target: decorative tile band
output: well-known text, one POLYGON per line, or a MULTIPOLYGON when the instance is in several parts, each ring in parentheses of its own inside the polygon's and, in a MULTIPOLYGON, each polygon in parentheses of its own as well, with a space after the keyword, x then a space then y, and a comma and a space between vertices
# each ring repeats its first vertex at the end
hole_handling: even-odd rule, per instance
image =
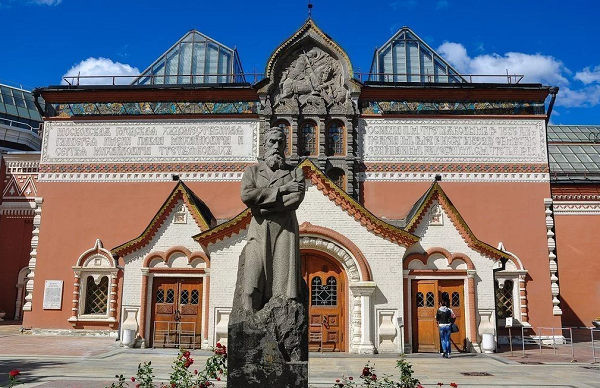
POLYGON ((461 115, 541 115, 545 114, 545 108, 543 103, 531 102, 524 102, 504 101, 496 102, 492 101, 470 102, 436 102, 416 101, 391 100, 387 101, 360 101, 360 110, 362 114, 409 114, 432 115, 448 114, 461 115))
POLYGON ((124 102, 104 102, 96 103, 92 102, 82 103, 62 103, 46 104, 46 116, 63 118, 97 116, 119 116, 142 115, 164 115, 197 114, 201 115, 208 114, 218 115, 219 114, 258 114, 259 101, 236 101, 234 102, 124 102))
POLYGON ((396 172, 426 172, 447 173, 451 172, 472 173, 549 173, 549 167, 545 164, 522 164, 506 163, 508 164, 480 163, 473 164, 471 163, 371 163, 363 165, 360 171, 369 173, 374 172, 385 172, 389 173, 396 172))
POLYGON ((50 173, 145 173, 177 172, 185 173, 201 173, 214 172, 225 173, 242 172, 251 164, 241 163, 158 163, 116 163, 112 164, 41 164, 39 173, 50 173))
POLYGON ((399 181, 422 182, 431 182, 435 180, 438 175, 442 177, 442 181, 465 182, 549 182, 549 173, 483 173, 449 172, 363 172, 358 175, 359 181, 399 181))

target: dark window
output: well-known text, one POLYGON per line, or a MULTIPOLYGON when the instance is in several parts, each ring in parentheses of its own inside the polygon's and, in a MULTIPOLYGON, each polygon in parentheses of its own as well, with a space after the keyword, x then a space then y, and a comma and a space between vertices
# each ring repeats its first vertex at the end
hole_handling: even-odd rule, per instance
POLYGON ((162 289, 158 289, 157 292, 157 296, 156 303, 164 303, 164 290, 162 289))
POLYGON ((344 190, 346 190, 346 184, 345 173, 342 169, 338 168, 332 168, 327 174, 328 176, 336 185, 344 190))
POLYGON ((184 290, 181 292, 180 299, 180 304, 183 305, 188 304, 189 300, 189 292, 188 290, 184 290))
POLYGON ((499 287, 498 281, 495 281, 497 310, 498 318, 502 319, 508 317, 513 317, 513 285, 514 287, 513 281, 509 280, 505 280, 504 284, 502 288, 499 287))
POLYGON ((435 307, 435 302, 434 293, 432 292, 427 292, 426 297, 426 306, 429 307, 435 307))
POLYGON ((96 284, 92 276, 87 276, 87 283, 84 314, 105 314, 108 310, 108 277, 104 276, 98 284, 96 284))
POLYGON ((197 290, 192 290, 191 297, 191 304, 197 305, 198 303, 199 305, 199 291, 197 290))
POLYGON ((424 297, 422 292, 418 292, 416 296, 416 303, 417 307, 424 307, 424 297))
POLYGON ((452 292, 451 306, 454 307, 460 307, 460 296, 459 292, 452 292))
POLYGON ((327 156, 336 155, 344 155, 344 129, 343 125, 339 122, 334 122, 329 125, 327 129, 327 156))
POLYGON ((168 288, 167 293, 166 303, 174 303, 174 291, 173 289, 169 289, 168 288))
POLYGON ((311 286, 312 295, 311 300, 311 306, 333 306, 337 305, 337 281, 335 277, 329 277, 327 280, 327 284, 323 285, 320 277, 317 276, 312 279, 311 286))
POLYGON ((317 134, 316 125, 312 122, 306 122, 301 126, 300 137, 301 149, 300 156, 305 156, 316 155, 317 151, 317 134))
POLYGON ((290 157, 292 148, 291 145, 291 128, 288 122, 284 121, 285 120, 281 120, 276 122, 275 126, 282 129, 284 132, 286 136, 286 144, 285 155, 290 157))

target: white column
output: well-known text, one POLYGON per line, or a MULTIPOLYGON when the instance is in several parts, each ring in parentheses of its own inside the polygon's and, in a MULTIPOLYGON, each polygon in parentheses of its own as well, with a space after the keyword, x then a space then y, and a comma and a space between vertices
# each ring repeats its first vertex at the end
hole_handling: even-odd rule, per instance
POLYGON ((373 318, 371 297, 376 288, 376 283, 371 281, 362 281, 360 282, 355 282, 350 284, 350 289, 355 296, 360 294, 361 305, 360 310, 361 314, 360 321, 360 328, 361 338, 360 342, 354 351, 360 354, 375 354, 375 348, 373 342, 373 318))

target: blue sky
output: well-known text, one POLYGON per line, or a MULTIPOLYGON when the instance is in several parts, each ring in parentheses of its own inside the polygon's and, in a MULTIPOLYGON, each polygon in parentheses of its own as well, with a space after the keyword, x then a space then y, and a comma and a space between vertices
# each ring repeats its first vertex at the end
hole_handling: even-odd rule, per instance
MULTIPOLYGON (((597 26, 600 13, 600 2, 592 0, 501 0, 391 0, 385 1, 313 0, 313 21, 346 50, 356 71, 368 72, 375 47, 383 44, 402 26, 409 27, 463 74, 505 74, 507 69, 512 74, 525 74, 524 82, 536 82, 561 87, 551 121, 555 124, 600 124, 600 30, 597 26)), ((23 84, 26 89, 58 84, 69 70, 90 74, 127 74, 142 71, 190 29, 195 29, 230 47, 237 47, 246 73, 263 72, 267 58, 276 47, 302 25, 307 16, 307 0, 204 1, 104 0, 0 0, 0 23, 3 33, 0 66, 0 83, 23 84)))

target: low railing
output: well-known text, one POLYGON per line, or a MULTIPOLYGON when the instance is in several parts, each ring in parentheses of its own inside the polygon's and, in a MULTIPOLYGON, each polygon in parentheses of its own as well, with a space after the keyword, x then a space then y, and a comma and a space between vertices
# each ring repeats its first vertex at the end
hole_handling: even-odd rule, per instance
POLYGON ((180 347, 183 345, 192 349, 195 349, 196 341, 196 322, 166 321, 155 321, 154 323, 153 340, 152 345, 154 349, 158 346, 167 347, 180 347))
POLYGON ((29 130, 37 134, 39 134, 40 128, 40 126, 36 127, 34 127, 26 123, 18 121, 0 117, 0 124, 3 124, 8 126, 13 127, 29 130))
MULTIPOLYGON (((88 85, 173 85, 225 83, 257 83, 266 76, 262 73, 253 72, 240 74, 216 74, 212 73, 165 75, 85 75, 63 76, 64 83, 71 86, 88 85)), ((372 73, 354 72, 354 78, 360 82, 371 81, 376 82, 399 83, 411 82, 420 83, 452 83, 456 84, 467 83, 498 83, 519 84, 525 75, 509 74, 502 75, 484 74, 467 74, 443 75, 411 73, 372 73)))

